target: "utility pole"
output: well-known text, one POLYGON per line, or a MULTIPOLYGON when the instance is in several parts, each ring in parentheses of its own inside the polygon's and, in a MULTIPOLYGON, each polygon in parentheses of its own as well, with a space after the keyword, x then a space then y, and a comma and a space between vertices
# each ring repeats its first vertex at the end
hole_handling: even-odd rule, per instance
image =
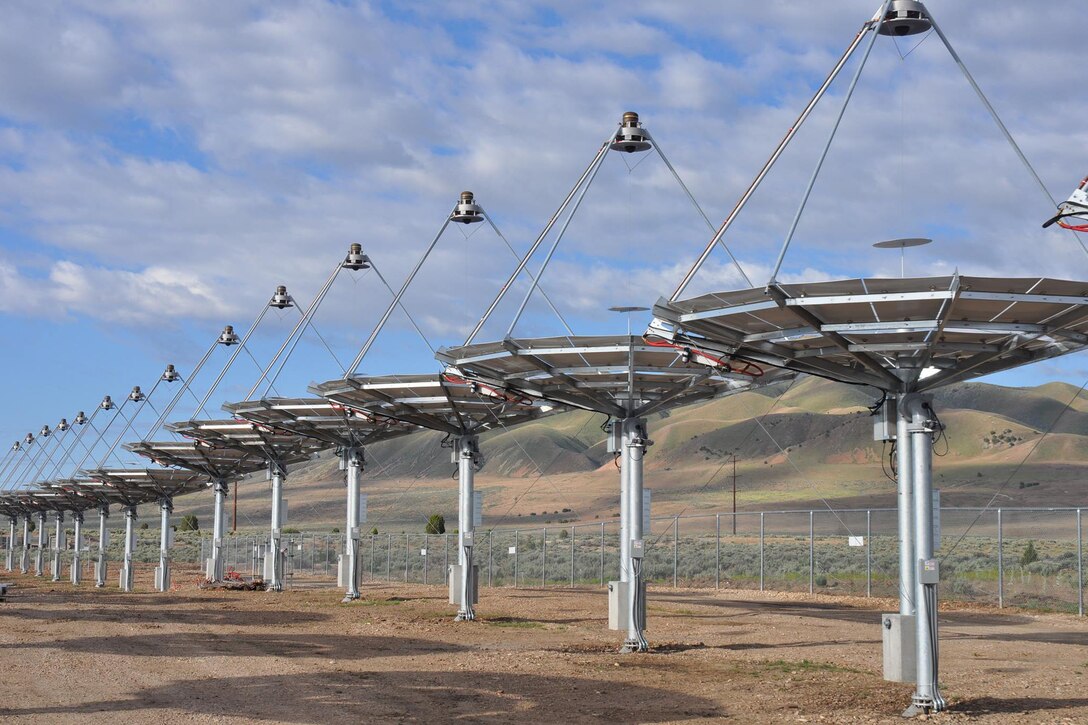
POLYGON ((238 486, 240 482, 236 482, 233 487, 233 504, 232 527, 232 533, 236 533, 237 527, 237 513, 238 491, 238 486))

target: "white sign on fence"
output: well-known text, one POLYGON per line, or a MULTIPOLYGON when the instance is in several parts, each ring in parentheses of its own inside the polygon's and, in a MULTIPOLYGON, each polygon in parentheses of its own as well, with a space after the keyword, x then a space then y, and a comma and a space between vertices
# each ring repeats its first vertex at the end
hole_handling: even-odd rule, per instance
POLYGON ((515 546, 510 546, 508 549, 508 554, 511 555, 515 555, 517 552, 517 547, 515 546))
POLYGON ((427 550, 426 548, 422 548, 420 551, 420 555, 425 557, 426 555, 427 557, 427 550))
POLYGON ((865 538, 862 536, 848 536, 848 545, 851 547, 861 547, 865 545, 865 538))

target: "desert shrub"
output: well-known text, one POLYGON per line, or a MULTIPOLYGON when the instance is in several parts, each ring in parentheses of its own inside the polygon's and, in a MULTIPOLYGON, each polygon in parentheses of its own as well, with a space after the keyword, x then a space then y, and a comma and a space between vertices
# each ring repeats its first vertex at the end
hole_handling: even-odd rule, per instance
POLYGON ((425 529, 426 534, 436 535, 445 533, 445 524, 444 517, 439 514, 432 514, 428 519, 425 529))
POLYGON ((1033 541, 1029 541, 1021 555, 1020 562, 1021 566, 1027 566, 1038 561, 1039 557, 1038 553, 1035 548, 1033 541))
POLYGON ((197 516, 193 514, 188 514, 183 516, 178 527, 178 530, 183 531, 199 531, 199 524, 197 516))

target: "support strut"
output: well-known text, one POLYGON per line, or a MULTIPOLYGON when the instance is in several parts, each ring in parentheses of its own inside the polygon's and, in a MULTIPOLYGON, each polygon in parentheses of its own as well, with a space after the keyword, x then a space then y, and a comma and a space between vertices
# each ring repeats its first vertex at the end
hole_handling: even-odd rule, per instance
POLYGON ((206 573, 208 581, 216 583, 222 582, 224 578, 224 564, 223 551, 225 528, 225 500, 229 490, 229 485, 224 479, 219 479, 213 482, 214 493, 213 510, 213 532, 211 551, 206 573))
POLYGON ((360 574, 360 480, 363 469, 362 449, 350 447, 343 450, 342 459, 347 475, 346 535, 344 541, 347 576, 344 585, 346 590, 342 602, 349 602, 360 598, 359 584, 360 574))
POLYGON ((473 560, 473 553, 475 533, 474 508, 474 475, 479 456, 478 438, 473 435, 464 435, 457 439, 456 446, 459 480, 458 531, 459 561, 458 603, 460 607, 455 621, 471 621, 475 619, 476 577, 473 560))

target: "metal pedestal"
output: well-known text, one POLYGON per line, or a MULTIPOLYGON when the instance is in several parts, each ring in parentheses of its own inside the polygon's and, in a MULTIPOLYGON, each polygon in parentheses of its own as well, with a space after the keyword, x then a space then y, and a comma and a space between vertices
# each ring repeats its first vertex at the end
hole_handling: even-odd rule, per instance
POLYGON ((210 555, 205 578, 212 582, 222 582, 224 575, 223 546, 225 529, 225 500, 229 490, 229 486, 225 481, 219 480, 214 482, 213 523, 213 535, 210 555))
POLYGON ((44 556, 46 544, 46 535, 45 531, 46 517, 46 513, 42 512, 38 514, 38 547, 35 556, 35 568, 34 570, 35 576, 44 576, 44 556))
POLYGON ((170 526, 170 516, 172 512, 172 500, 164 497, 160 502, 160 542, 159 565, 156 571, 155 581, 156 589, 161 592, 167 592, 170 587, 170 550, 172 530, 170 526))
POLYGON ((914 588, 917 680, 911 706, 903 715, 911 715, 943 710, 946 704, 937 687, 939 657, 937 616, 937 587, 939 568, 934 556, 932 506, 932 435, 937 429, 937 423, 929 404, 922 396, 912 395, 904 400, 905 413, 910 415, 909 431, 912 441, 914 546, 915 550, 914 588))
POLYGON ((626 596, 628 617, 626 638, 622 652, 643 652, 648 650, 648 643, 643 633, 645 626, 645 589, 642 568, 644 550, 643 533, 643 461, 647 447, 650 443, 646 435, 645 419, 630 418, 622 420, 622 459, 623 477, 627 490, 626 500, 628 575, 626 596))
POLYGON ((900 394, 898 398, 896 428, 897 472, 898 482, 897 491, 899 555, 899 615, 911 615, 915 613, 914 600, 915 560, 913 530, 913 498, 914 490, 913 477, 912 437, 909 433, 910 425, 910 415, 907 409, 910 396, 900 394))
POLYGON ((97 556, 95 566, 96 587, 100 588, 106 586, 107 566, 108 558, 107 556, 109 532, 107 526, 107 521, 109 514, 109 510, 108 506, 104 505, 99 508, 99 540, 97 556))
POLYGON ((73 550, 70 568, 70 580, 73 585, 79 585, 82 580, 82 569, 81 554, 83 539, 83 530, 84 516, 82 511, 78 511, 73 514, 74 531, 73 534, 73 550))
POLYGON ((23 520, 22 549, 20 560, 20 570, 23 575, 28 573, 30 566, 30 552, 31 548, 30 539, 30 516, 26 515, 23 520))
POLYGON ((54 549, 52 555, 51 567, 52 581, 57 582, 61 581, 62 565, 62 553, 65 548, 64 514, 57 511, 55 522, 54 549))
POLYGON ((133 561, 135 542, 135 521, 137 517, 136 506, 128 506, 125 511, 125 536, 123 560, 120 575, 120 587, 122 591, 130 593, 133 589, 133 561))
POLYGON ((8 547, 6 557, 6 570, 10 572, 14 571, 15 563, 15 551, 16 529, 17 521, 14 516, 10 518, 9 529, 8 547))
POLYGON ((363 463, 361 450, 354 448, 346 448, 343 453, 342 463, 347 473, 346 535, 344 539, 344 554, 346 565, 345 594, 342 601, 349 602, 360 598, 359 584, 360 572, 359 552, 360 548, 360 481, 363 463))
POLYGON ((284 587, 284 552, 282 548, 282 529, 284 521, 283 510, 283 486, 285 478, 285 473, 282 468, 277 465, 271 465, 270 470, 272 489, 272 503, 270 549, 265 567, 268 591, 282 591, 284 587))
POLYGON ((473 563, 474 535, 474 475, 479 453, 477 436, 461 436, 456 443, 456 452, 459 474, 459 491, 458 520, 459 567, 457 573, 460 578, 458 590, 458 598, 459 610, 456 616, 456 621, 470 621, 475 619, 474 605, 476 594, 475 578, 476 572, 473 563))

